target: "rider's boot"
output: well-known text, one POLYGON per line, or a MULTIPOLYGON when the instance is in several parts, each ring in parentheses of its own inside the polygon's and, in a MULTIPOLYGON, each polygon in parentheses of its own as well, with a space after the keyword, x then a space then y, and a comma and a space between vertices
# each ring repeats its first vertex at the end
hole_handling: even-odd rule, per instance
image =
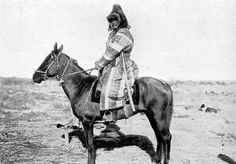
POLYGON ((105 129, 101 131, 102 133, 115 132, 119 131, 120 129, 116 124, 117 120, 118 112, 117 110, 113 110, 109 111, 106 111, 103 116, 103 120, 106 121, 103 123, 107 126, 106 127, 105 129))
POLYGON ((134 115, 134 113, 130 105, 129 104, 125 104, 122 108, 118 109, 118 111, 117 120, 126 119, 127 119, 133 115, 134 115))

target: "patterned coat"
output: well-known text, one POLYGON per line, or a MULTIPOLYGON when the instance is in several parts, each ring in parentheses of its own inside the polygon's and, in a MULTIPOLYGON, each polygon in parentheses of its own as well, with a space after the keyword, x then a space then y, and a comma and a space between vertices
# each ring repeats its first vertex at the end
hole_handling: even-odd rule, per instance
POLYGON ((134 44, 134 39, 128 28, 122 28, 117 31, 112 31, 109 36, 108 40, 106 44, 106 51, 102 57, 99 61, 99 66, 104 67, 100 81, 102 85, 100 104, 100 110, 107 110, 122 107, 124 102, 123 101, 125 94, 125 90, 126 86, 124 76, 123 64, 121 56, 121 53, 123 53, 126 67, 127 75, 130 87, 134 85, 133 84, 138 75, 138 68, 135 62, 129 58, 134 44))

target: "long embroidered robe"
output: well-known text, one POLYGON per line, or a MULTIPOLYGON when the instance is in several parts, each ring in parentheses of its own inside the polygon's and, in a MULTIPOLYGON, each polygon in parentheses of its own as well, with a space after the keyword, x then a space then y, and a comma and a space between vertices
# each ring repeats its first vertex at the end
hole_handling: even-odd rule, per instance
POLYGON ((120 107, 122 107, 124 102, 123 101, 125 94, 125 90, 126 86, 124 76, 124 72, 122 59, 120 54, 123 53, 126 67, 128 81, 131 88, 134 82, 138 75, 138 68, 135 62, 130 59, 130 54, 132 50, 134 44, 134 40, 132 35, 127 28, 123 28, 115 32, 113 30, 109 36, 108 40, 106 44, 106 50, 99 62, 100 65, 105 66, 102 73, 102 77, 100 79, 102 86, 100 104, 100 110, 108 110, 120 107))

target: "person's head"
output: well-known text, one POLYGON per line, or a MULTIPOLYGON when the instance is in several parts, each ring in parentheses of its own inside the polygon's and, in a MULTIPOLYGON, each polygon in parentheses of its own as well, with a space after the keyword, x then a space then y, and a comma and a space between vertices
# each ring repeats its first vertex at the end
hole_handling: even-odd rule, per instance
POLYGON ((109 30, 115 30, 119 27, 121 22, 120 19, 114 18, 110 18, 112 19, 108 19, 109 25, 109 30))
POLYGON ((112 6, 114 7, 113 8, 111 12, 107 17, 108 23, 109 21, 109 26, 108 30, 110 31, 111 30, 116 30, 120 28, 130 28, 129 24, 128 23, 127 19, 120 5, 116 4, 112 6))

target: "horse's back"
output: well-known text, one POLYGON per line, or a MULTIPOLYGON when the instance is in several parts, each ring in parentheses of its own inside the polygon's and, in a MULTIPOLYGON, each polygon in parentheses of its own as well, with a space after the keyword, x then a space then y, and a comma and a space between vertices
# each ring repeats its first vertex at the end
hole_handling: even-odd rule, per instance
POLYGON ((161 93, 173 94, 172 93, 172 91, 170 86, 166 81, 158 79, 151 77, 141 77, 136 80, 136 81, 139 86, 140 89, 139 89, 141 92, 144 91, 148 92, 157 91, 161 93))
POLYGON ((163 111, 168 110, 167 107, 169 106, 173 106, 173 94, 172 90, 170 86, 167 82, 151 77, 142 77, 137 79, 136 84, 138 85, 139 89, 139 105, 143 106, 144 108, 152 110, 158 110, 163 111), (158 109, 149 109, 153 107, 158 109))

